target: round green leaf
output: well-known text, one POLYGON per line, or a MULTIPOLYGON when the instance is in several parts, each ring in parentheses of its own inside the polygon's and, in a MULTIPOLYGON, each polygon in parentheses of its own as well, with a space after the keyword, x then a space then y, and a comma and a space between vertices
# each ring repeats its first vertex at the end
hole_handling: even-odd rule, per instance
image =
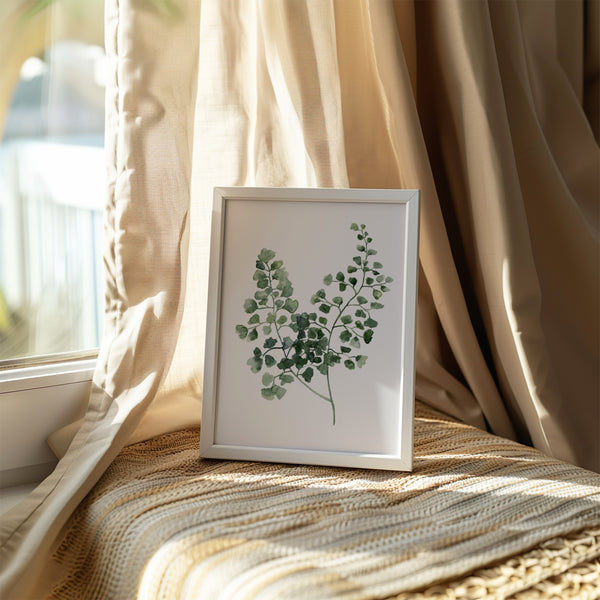
POLYGON ((287 312, 294 313, 297 309, 299 304, 298 301, 290 298, 287 298, 283 306, 284 310, 289 311, 287 312))
POLYGON ((265 263, 269 262, 269 261, 275 257, 275 252, 271 250, 264 248, 259 252, 258 259, 265 263))
POLYGON ((294 360, 293 360, 289 358, 284 358, 277 363, 277 367, 282 370, 286 370, 294 366, 294 360))
POLYGON ((268 400, 272 400, 276 397, 271 389, 272 388, 262 388, 261 390, 261 394, 264 399, 268 400))
POLYGON ((329 367, 327 364, 328 363, 323 362, 322 364, 317 367, 317 370, 323 375, 327 375, 329 367))
POLYGON ((293 293, 293 289, 292 285, 288 282, 287 282, 283 285, 281 289, 281 293, 282 297, 284 297, 289 298, 293 293))
POLYGON ((272 374, 271 374, 267 372, 263 374, 262 379, 262 384, 265 386, 270 386, 273 382, 274 378, 272 374))
POLYGON ((336 354, 332 352, 330 352, 326 354, 325 359, 326 363, 330 366, 333 366, 341 361, 340 357, 336 354))
POLYGON ((340 340, 343 342, 348 342, 351 340, 352 336, 351 332, 345 329, 340 333, 340 340))
POLYGON ((307 355, 307 358, 304 358, 300 355, 295 355, 294 358, 294 362, 295 366, 298 370, 304 367, 309 361, 314 362, 315 359, 314 354, 311 353, 311 356, 307 355))
POLYGON ((306 313, 302 313, 298 315, 296 315, 296 323, 300 330, 301 329, 305 329, 309 327, 310 323, 309 315, 306 313))
POLYGON ((285 395, 287 391, 286 389, 282 387, 277 385, 272 385, 271 389, 277 398, 278 399, 282 399, 284 395, 285 395))
POLYGON ((249 314, 253 313, 258 309, 258 305, 254 299, 247 299, 244 303, 244 308, 245 312, 249 314))
POLYGON ((250 366, 251 372, 256 373, 257 373, 261 370, 263 363, 262 359, 258 357, 254 356, 249 359, 248 359, 246 363, 250 366))
POLYGON ((311 367, 307 367, 300 375, 308 384, 310 382, 313 376, 314 372, 312 368, 311 367))
POLYGON ((352 370, 355 368, 355 365, 353 361, 348 359, 344 361, 344 365, 347 369, 352 370))

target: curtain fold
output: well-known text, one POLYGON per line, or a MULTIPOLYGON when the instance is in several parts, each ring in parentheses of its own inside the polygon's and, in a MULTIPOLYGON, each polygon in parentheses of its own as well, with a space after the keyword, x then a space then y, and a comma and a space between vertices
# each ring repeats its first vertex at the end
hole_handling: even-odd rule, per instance
MULTIPOLYGON (((105 257, 107 277, 106 331, 87 413, 56 471, 2 521, 2 589, 9 598, 25 590, 23 573, 37 574, 69 514, 124 444, 199 422, 212 187, 229 185, 420 188, 422 197, 416 376, 416 398, 466 422, 533 445, 549 454, 600 471, 598 358, 598 244, 599 154, 597 141, 598 27, 588 17, 598 13, 598 2, 407 0, 258 0, 202 0, 186 0, 176 0, 179 16, 164 20, 136 0, 108 0, 107 37, 112 79, 108 97, 108 195, 105 257)), ((67 428, 53 437, 56 446, 68 447, 72 434, 67 428)))
POLYGON ((541 2, 440 3, 426 2, 417 5, 417 23, 424 41, 426 32, 432 36, 419 47, 423 70, 419 100, 421 117, 444 215, 453 229, 453 250, 464 290, 469 290, 471 314, 481 315, 480 337, 489 348, 490 364, 521 439, 530 436, 536 448, 598 470, 598 392, 598 148, 573 83, 578 78, 561 64, 578 64, 581 81, 583 3, 541 2), (579 60, 562 58, 579 54, 579 60))
POLYGON ((182 314, 187 254, 192 136, 198 56, 199 5, 195 2, 179 2, 180 16, 166 20, 133 0, 107 1, 105 34, 110 76, 107 97, 107 149, 108 177, 104 257, 106 278, 105 325, 104 337, 85 416, 67 450, 54 472, 21 504, 2 517, 0 528, 0 594, 4 598, 38 598, 47 590, 53 574, 43 572, 55 540, 68 517, 130 437, 165 378, 175 348, 182 314))

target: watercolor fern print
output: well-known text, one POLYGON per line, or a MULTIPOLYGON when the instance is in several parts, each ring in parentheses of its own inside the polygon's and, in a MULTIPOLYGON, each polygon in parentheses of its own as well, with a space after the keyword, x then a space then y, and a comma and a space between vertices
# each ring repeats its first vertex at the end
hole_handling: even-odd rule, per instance
POLYGON ((336 420, 336 408, 331 382, 331 370, 339 364, 349 371, 364 367, 368 358, 363 349, 373 341, 375 330, 379 324, 373 315, 385 306, 380 301, 394 279, 382 273, 383 265, 374 258, 377 252, 371 245, 373 241, 364 224, 352 223, 349 228, 357 234, 356 254, 344 271, 325 275, 323 281, 324 287, 316 291, 309 300, 313 308, 308 311, 301 310, 286 268, 273 250, 263 248, 257 256, 256 269, 253 276, 257 289, 253 297, 245 300, 243 308, 249 316, 246 323, 236 325, 235 331, 241 339, 256 344, 247 363, 252 373, 261 374, 261 396, 267 400, 280 399, 286 394, 286 386, 297 383, 331 405, 333 426, 336 420))

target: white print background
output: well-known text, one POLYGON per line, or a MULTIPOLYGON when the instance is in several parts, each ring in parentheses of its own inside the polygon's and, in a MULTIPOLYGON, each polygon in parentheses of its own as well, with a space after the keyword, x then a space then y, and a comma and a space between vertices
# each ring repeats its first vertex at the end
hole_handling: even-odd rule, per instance
MULTIPOLYGON (((396 455, 400 453, 402 361, 402 334, 403 292, 406 228, 406 208, 404 204, 373 203, 228 200, 226 205, 222 281, 220 343, 216 404, 215 443, 264 447, 338 451, 396 455), (243 309, 244 300, 252 297, 257 288, 253 277, 257 255, 263 247, 276 251, 276 260, 283 260, 294 289, 293 298, 299 301, 299 312, 320 312, 309 302, 312 294, 323 287, 329 298, 340 293, 336 285, 324 286, 323 276, 345 271, 357 254, 357 232, 348 229, 353 222, 365 225, 373 240, 370 247, 379 251, 371 260, 383 263, 382 273, 395 279, 380 300, 385 308, 372 311, 372 316, 378 323, 371 343, 353 352, 368 355, 366 366, 350 371, 341 363, 330 369, 330 380, 336 408, 336 424, 332 426, 332 413, 330 404, 312 393, 296 381, 285 386, 287 393, 281 400, 265 400, 260 393, 265 366, 258 374, 252 373, 246 363, 256 345, 262 349, 266 336, 259 330, 259 338, 253 342, 242 341, 235 332, 235 324, 247 324, 249 316, 243 309)), ((326 378, 316 370, 310 385, 326 395, 326 378)), ((371 290, 364 296, 373 301, 371 290)), ((277 373, 277 367, 272 367, 268 372, 277 373)))

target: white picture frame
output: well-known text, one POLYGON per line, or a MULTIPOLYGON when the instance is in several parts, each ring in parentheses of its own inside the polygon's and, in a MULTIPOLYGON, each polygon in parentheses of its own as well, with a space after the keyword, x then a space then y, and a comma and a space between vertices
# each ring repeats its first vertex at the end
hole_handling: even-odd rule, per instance
POLYGON ((200 455, 206 458, 229 459, 399 470, 412 470, 415 361, 415 340, 419 223, 419 191, 413 190, 219 187, 214 190, 212 221, 200 455))

